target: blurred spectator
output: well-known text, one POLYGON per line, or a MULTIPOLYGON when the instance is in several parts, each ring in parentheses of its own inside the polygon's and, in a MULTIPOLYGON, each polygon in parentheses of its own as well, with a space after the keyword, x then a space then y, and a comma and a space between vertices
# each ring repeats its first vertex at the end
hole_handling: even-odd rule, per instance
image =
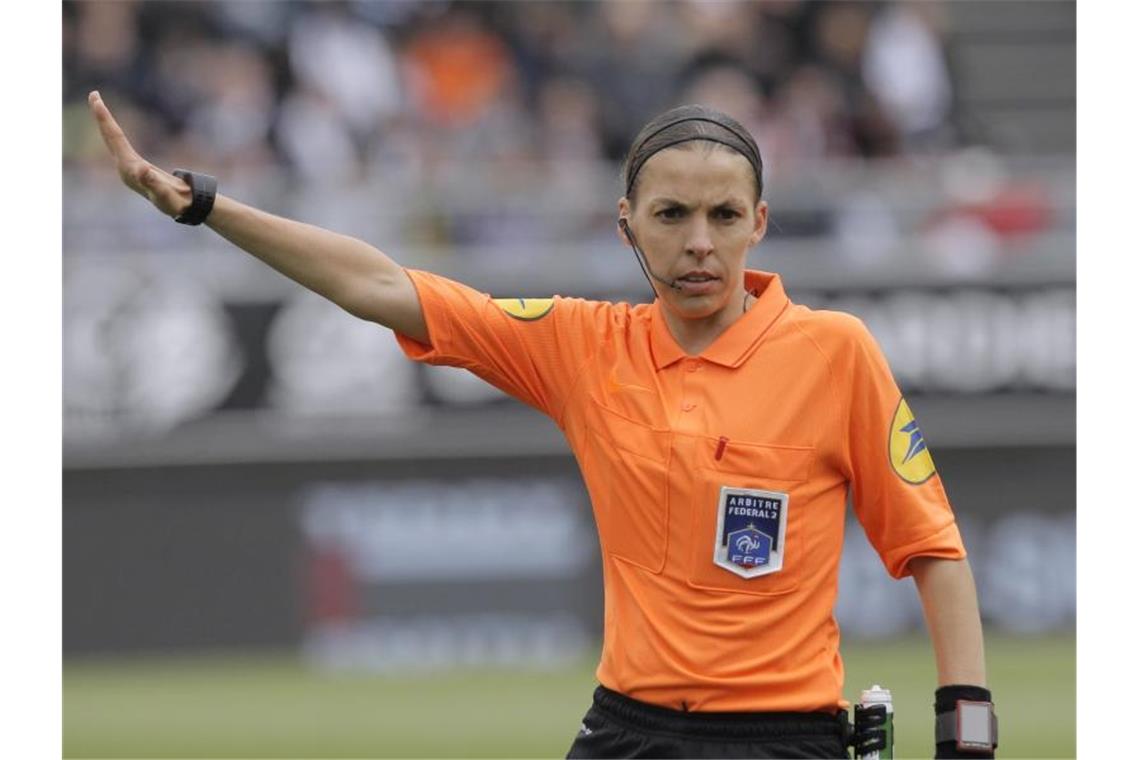
POLYGON ((703 62, 693 74, 680 100, 686 103, 699 103, 710 106, 733 116, 758 139, 762 139, 764 122, 767 115, 767 101, 757 81, 739 62, 727 59, 717 61, 703 62))
POLYGON ((602 136, 607 158, 617 161, 623 157, 637 131, 649 116, 668 107, 672 101, 680 65, 679 52, 685 31, 676 24, 675 5, 642 0, 610 1, 598 5, 598 15, 590 19, 595 28, 583 24, 580 41, 585 48, 589 77, 602 102, 602 136))
POLYGON ((846 106, 841 82, 834 73, 818 65, 804 64, 795 70, 777 96, 781 111, 790 124, 790 136, 795 146, 794 150, 786 147, 779 154, 813 159, 851 155, 855 152, 855 143, 851 127, 852 117, 846 106))
POLYGON ((812 32, 814 53, 822 63, 829 66, 843 77, 847 86, 858 86, 860 74, 859 70, 873 7, 866 3, 848 2, 822 4, 817 6, 814 25, 812 32))
POLYGON ((583 80, 570 77, 560 77, 547 80, 539 91, 537 101, 538 133, 542 142, 540 153, 545 160, 586 161, 598 160, 603 156, 599 130, 601 106, 594 90, 583 80))
POLYGON ((512 62, 508 50, 500 38, 482 26, 475 16, 459 5, 456 10, 434 24, 418 29, 404 48, 403 63, 411 104, 427 122, 451 126, 462 126, 476 120, 495 99, 511 75, 512 62))
POLYGON ((121 2, 97 2, 65 4, 64 25, 65 60, 74 76, 66 78, 75 86, 71 88, 65 87, 65 94, 75 97, 91 83, 98 83, 102 87, 128 90, 138 86, 136 67, 139 61, 138 3, 134 0, 125 0, 121 2))
POLYGON ((357 151, 350 132, 335 104, 329 97, 319 90, 303 87, 290 92, 282 106, 278 131, 279 145, 293 168, 307 181, 345 181, 355 176, 359 165, 357 151))
POLYGON ((819 4, 803 0, 768 0, 756 4, 753 51, 749 62, 754 68, 754 72, 769 91, 784 81, 794 68, 802 62, 804 56, 806 29, 810 7, 819 4))
POLYGON ((894 154, 897 148, 896 129, 863 83, 861 66, 867 41, 874 6, 868 3, 850 2, 820 4, 816 13, 812 39, 814 53, 822 65, 833 74, 843 93, 854 154, 869 156, 882 156, 894 154))
POLYGON ((939 6, 928 3, 899 2, 893 4, 877 15, 871 25, 862 61, 862 74, 870 90, 882 105, 909 145, 917 145, 934 136, 944 129, 950 113, 952 95, 950 77, 943 53, 943 45, 936 28, 939 6))
POLYGON ((942 163, 941 180, 944 200, 943 205, 932 210, 922 227, 923 242, 930 256, 943 270, 958 274, 977 275, 988 271, 1000 255, 1017 255, 1025 253, 1026 249, 1016 245, 1044 232, 1052 221, 1053 209, 1045 190, 1034 181, 1013 178, 1001 158, 988 149, 975 147, 961 150, 947 156, 942 163))
POLYGON ((528 94, 534 94, 545 80, 562 76, 581 76, 587 69, 588 58, 593 54, 593 45, 584 43, 582 29, 589 26, 589 18, 596 16, 597 3, 583 3, 570 0, 552 0, 547 2, 516 2, 503 4, 499 27, 517 60, 524 87, 528 94))
POLYGON ((282 2, 250 2, 246 0, 214 0, 210 3, 219 29, 226 35, 250 40, 267 49, 282 45, 288 32, 290 18, 298 4, 282 2))
POLYGON ((395 56, 384 35, 350 15, 344 7, 333 3, 318 3, 308 12, 298 15, 289 33, 289 61, 298 85, 322 94, 343 118, 355 139, 362 141, 369 137, 381 119, 396 114, 402 105, 400 86, 395 56))
POLYGON ((703 0, 684 0, 680 3, 677 21, 679 27, 685 31, 680 43, 697 54, 712 51, 747 62, 749 68, 754 69, 754 57, 759 56, 765 41, 756 34, 762 28, 759 22, 760 3, 725 0, 714 2, 703 0))
POLYGON ((222 43, 214 46, 198 71, 204 98, 189 112, 187 135, 203 153, 211 150, 229 167, 272 165, 276 161, 269 144, 275 97, 270 68, 266 60, 256 49, 242 43, 222 43))

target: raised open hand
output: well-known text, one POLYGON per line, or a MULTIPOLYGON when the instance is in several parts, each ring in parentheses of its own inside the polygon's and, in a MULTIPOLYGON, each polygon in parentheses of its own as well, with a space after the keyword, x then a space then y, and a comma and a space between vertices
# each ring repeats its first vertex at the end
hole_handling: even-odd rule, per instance
POLYGON ((105 144, 115 160, 118 173, 124 184, 147 199, 164 214, 176 218, 190 207, 192 199, 190 186, 181 179, 153 165, 137 153, 103 101, 97 90, 89 93, 88 102, 105 144))

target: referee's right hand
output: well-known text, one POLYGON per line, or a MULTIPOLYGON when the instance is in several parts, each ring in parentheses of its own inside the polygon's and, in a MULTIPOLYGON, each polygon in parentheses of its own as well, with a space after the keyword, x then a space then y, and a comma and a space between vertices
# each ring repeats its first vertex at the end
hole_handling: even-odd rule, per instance
POLYGON ((150 163, 137 153, 103 101, 97 90, 89 93, 88 102, 103 140, 114 159, 120 178, 127 187, 146 198, 161 212, 172 217, 177 217, 190 208, 192 198, 190 186, 182 180, 150 163))

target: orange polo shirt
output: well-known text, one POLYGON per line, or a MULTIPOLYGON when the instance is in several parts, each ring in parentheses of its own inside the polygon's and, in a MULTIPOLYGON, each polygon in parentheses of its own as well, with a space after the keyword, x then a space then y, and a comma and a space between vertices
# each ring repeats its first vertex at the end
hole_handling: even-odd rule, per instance
POLYGON ((397 335, 405 354, 418 361, 462 367, 547 414, 559 425, 578 461, 591 499, 603 556, 605 610, 604 643, 597 677, 603 685, 636 699, 676 709, 708 711, 818 711, 845 707, 838 627, 833 616, 849 486, 857 516, 892 577, 908 576, 907 561, 916 556, 963 558, 965 553, 948 500, 919 430, 874 340, 859 320, 844 313, 812 310, 790 302, 777 275, 747 270, 744 283, 758 300, 699 356, 687 356, 666 327, 659 303, 635 306, 570 298, 498 300, 440 276, 408 270, 422 304, 431 346, 397 335))

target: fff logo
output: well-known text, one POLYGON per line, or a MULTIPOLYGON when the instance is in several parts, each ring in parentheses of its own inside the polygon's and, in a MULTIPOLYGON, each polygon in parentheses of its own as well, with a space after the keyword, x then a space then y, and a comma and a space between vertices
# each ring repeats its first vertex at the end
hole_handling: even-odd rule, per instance
POLYGON ((729 561, 739 565, 762 565, 768 563, 772 544, 771 538, 752 527, 729 534, 729 543, 733 550, 730 554, 729 561))

